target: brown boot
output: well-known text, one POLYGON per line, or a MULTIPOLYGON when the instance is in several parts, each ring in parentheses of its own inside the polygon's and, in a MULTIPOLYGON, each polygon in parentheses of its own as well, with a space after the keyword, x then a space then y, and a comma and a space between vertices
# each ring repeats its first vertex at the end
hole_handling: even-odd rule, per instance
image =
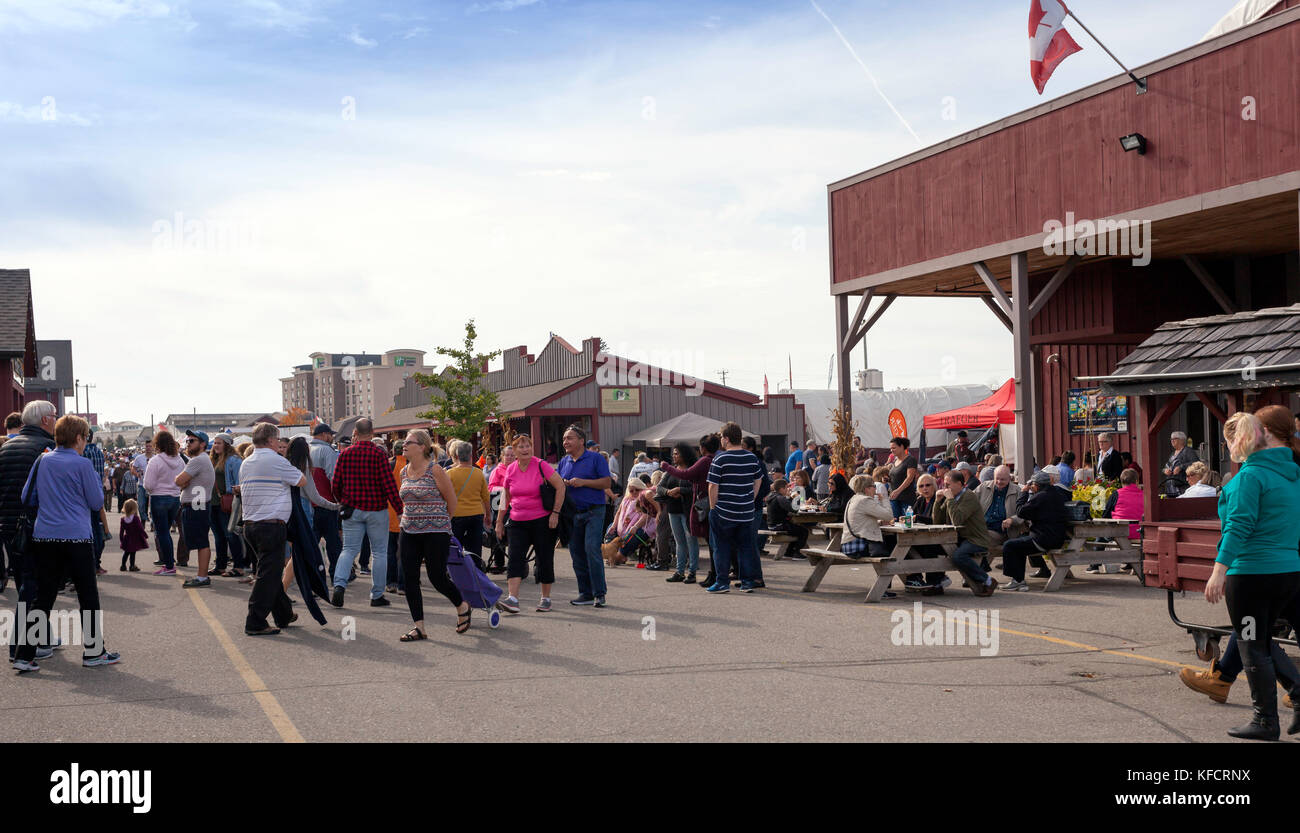
POLYGON ((1214 702, 1222 704, 1226 702, 1232 682, 1223 680, 1220 671, 1213 665, 1210 669, 1204 671, 1196 672, 1188 668, 1180 669, 1180 678, 1185 685, 1193 690, 1209 696, 1214 702))

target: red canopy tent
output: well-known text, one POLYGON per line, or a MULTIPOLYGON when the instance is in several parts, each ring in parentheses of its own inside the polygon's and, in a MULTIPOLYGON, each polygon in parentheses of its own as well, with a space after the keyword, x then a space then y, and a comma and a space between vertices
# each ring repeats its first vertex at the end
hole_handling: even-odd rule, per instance
POLYGON ((923 427, 927 429, 959 430, 963 429, 984 428, 996 424, 1015 424, 1015 386, 1014 379, 1009 379, 1006 383, 984 400, 965 407, 924 416, 923 427))

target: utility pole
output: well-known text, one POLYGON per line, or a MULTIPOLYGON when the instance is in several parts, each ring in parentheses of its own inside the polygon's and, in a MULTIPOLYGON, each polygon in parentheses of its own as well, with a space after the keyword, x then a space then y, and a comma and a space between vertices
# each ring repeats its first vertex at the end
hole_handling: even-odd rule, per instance
POLYGON ((80 402, 80 384, 79 379, 74 379, 74 403, 75 413, 81 413, 80 402))
POLYGON ((84 387, 86 392, 85 397, 86 413, 89 415, 91 412, 89 401, 89 390, 92 388, 97 387, 97 385, 87 383, 84 387))
POLYGON ((728 372, 725 368, 719 371, 719 372, 721 378, 721 382, 725 387, 726 383, 726 379, 728 372))

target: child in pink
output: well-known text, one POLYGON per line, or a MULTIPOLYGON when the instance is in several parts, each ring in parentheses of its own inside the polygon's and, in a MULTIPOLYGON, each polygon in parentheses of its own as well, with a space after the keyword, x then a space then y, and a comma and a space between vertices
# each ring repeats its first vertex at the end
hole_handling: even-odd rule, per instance
POLYGON ((148 548, 148 537, 138 512, 138 503, 132 499, 126 501, 123 506, 124 515, 120 523, 119 532, 119 539, 123 553, 120 571, 140 572, 135 563, 135 553, 148 548))

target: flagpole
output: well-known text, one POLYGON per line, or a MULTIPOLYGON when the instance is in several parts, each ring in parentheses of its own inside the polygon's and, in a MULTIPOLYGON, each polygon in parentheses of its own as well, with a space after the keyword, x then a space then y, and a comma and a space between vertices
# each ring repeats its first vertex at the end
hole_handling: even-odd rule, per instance
POLYGON ((1067 8, 1066 13, 1069 17, 1073 18, 1079 25, 1128 75, 1135 83, 1138 88, 1138 94, 1146 93, 1147 89, 1147 84, 1145 79, 1140 79, 1119 60, 1091 31, 1072 11, 1067 8))

